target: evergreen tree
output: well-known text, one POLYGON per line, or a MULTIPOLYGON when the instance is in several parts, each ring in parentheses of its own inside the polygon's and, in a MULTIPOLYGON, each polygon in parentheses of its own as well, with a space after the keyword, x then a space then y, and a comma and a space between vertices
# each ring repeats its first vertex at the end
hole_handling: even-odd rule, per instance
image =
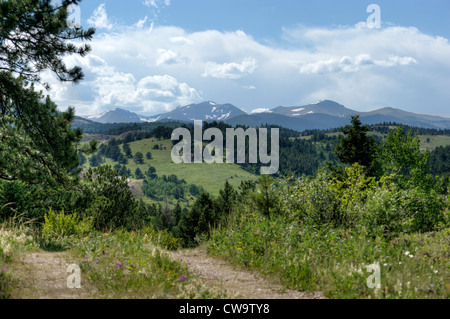
POLYGON ((209 233, 209 227, 213 224, 214 220, 214 206, 213 201, 208 193, 202 193, 197 199, 192 208, 188 214, 182 216, 179 226, 179 230, 182 235, 184 242, 184 246, 191 247, 195 246, 195 237, 198 235, 205 234, 209 233))
POLYGON ((140 169, 141 168, 136 168, 135 173, 135 178, 138 179, 145 179, 145 177, 140 169))
POLYGON ((217 200, 217 214, 216 214, 218 218, 222 218, 230 214, 235 203, 237 197, 237 193, 228 181, 225 182, 224 188, 219 191, 219 196, 217 200))
POLYGON ((156 169, 152 166, 150 166, 146 173, 147 176, 151 179, 155 179, 157 177, 156 173, 156 169))
POLYGON ((118 156, 117 160, 120 164, 124 165, 128 164, 128 160, 126 156, 124 156, 121 152, 118 156))
POLYGON ((72 4, 78 4, 77 0, 63 0, 60 5, 54 5, 52 1, 25 0, 21 1, 0 1, 0 141, 0 178, 8 180, 21 180, 31 183, 41 184, 46 182, 52 184, 68 182, 68 172, 72 171, 74 179, 77 172, 73 170, 78 164, 77 144, 81 141, 82 130, 72 130, 70 124, 74 118, 74 111, 71 107, 65 112, 59 112, 55 103, 41 93, 35 91, 33 83, 41 83, 48 89, 48 84, 41 81, 40 75, 43 70, 50 70, 63 82, 78 83, 84 76, 79 66, 68 69, 63 61, 63 57, 73 54, 84 56, 90 49, 89 45, 75 46, 75 40, 91 40, 95 30, 70 29, 67 25, 67 7, 72 4))
POLYGON ((180 205, 178 201, 177 204, 173 212, 174 223, 176 226, 180 222, 182 215, 182 210, 180 205))
POLYGON ((357 163, 365 167, 365 173, 370 176, 374 176, 378 174, 379 166, 376 160, 377 154, 377 146, 374 138, 366 135, 370 128, 366 125, 362 125, 358 115, 352 116, 351 121, 352 125, 346 125, 342 130, 344 136, 340 141, 340 143, 336 146, 335 153, 341 163, 350 165, 357 163))
POLYGON ((134 158, 135 163, 138 164, 144 164, 144 157, 142 153, 140 152, 136 152, 134 158))
POLYGON ((123 146, 123 150, 125 154, 125 155, 127 158, 131 158, 133 157, 132 155, 132 151, 128 143, 124 143, 123 146))
POLYGON ((112 167, 104 165, 96 168, 90 168, 84 175, 83 188, 87 197, 91 198, 94 202, 90 207, 91 213, 94 217, 97 229, 106 229, 112 227, 129 227, 129 222, 133 220, 137 203, 128 185, 126 178, 118 176, 117 171, 113 171, 112 167))

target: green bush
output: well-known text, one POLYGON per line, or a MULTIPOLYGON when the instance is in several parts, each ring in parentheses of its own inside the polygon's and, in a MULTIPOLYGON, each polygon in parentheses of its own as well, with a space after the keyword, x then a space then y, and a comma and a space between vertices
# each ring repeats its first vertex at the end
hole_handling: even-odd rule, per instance
POLYGON ((310 220, 314 223, 319 224, 324 224, 333 223, 337 224, 341 223, 342 217, 341 205, 338 197, 336 191, 330 188, 330 177, 325 170, 320 169, 313 177, 307 177, 285 185, 280 193, 280 200, 284 214, 293 218, 300 222, 310 220))
POLYGON ((47 238, 62 238, 74 236, 83 236, 88 234, 92 230, 93 224, 93 218, 89 217, 82 219, 76 214, 65 214, 64 211, 56 214, 51 208, 44 218, 44 223, 42 226, 42 237, 47 238))
POLYGON ((448 201, 444 195, 432 188, 426 189, 420 186, 415 187, 411 185, 406 189, 397 183, 397 176, 386 176, 377 181, 371 177, 365 177, 361 165, 355 164, 351 167, 345 168, 344 174, 339 178, 334 178, 323 170, 319 170, 314 177, 305 178, 291 183, 285 182, 280 198, 284 215, 301 222, 311 222, 319 226, 326 225, 348 227, 364 226, 373 234, 382 234, 386 236, 393 236, 415 232, 426 232, 445 227, 448 223, 445 210, 448 201))
POLYGON ((424 232, 431 231, 445 224, 445 216, 444 212, 445 206, 445 196, 437 194, 429 194, 420 189, 415 188, 406 190, 401 189, 395 184, 391 184, 387 183, 378 188, 370 194, 367 200, 361 210, 360 224, 364 225, 374 232, 379 231, 386 235, 395 236, 403 233, 424 232))

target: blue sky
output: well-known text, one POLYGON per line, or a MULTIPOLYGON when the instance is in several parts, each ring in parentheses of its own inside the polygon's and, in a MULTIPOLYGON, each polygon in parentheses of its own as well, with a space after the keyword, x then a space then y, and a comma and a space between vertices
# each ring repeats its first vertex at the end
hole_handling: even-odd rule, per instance
POLYGON ((450 90, 450 1, 362 1, 350 0, 332 1, 204 0, 88 0, 80 4, 81 25, 86 28, 93 26, 97 30, 90 54, 86 58, 68 57, 66 63, 81 65, 86 74, 85 80, 77 86, 59 84, 49 74, 47 80, 52 84, 51 97, 63 108, 73 104, 80 115, 92 114, 119 107, 147 115, 152 115, 168 111, 180 105, 210 100, 220 103, 231 103, 249 112, 271 108, 281 105, 302 105, 325 99, 332 99, 352 109, 366 111, 388 106, 414 112, 433 114, 449 114, 450 90), (379 5, 381 16, 381 28, 369 28, 366 21, 371 14, 365 11, 370 3, 379 5))

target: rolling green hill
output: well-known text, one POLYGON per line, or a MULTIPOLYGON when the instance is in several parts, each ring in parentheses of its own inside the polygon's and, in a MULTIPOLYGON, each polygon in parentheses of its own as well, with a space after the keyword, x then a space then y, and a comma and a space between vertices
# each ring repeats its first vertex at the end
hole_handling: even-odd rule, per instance
MULTIPOLYGON (((152 138, 129 143, 133 156, 138 152, 144 153, 144 164, 136 164, 133 158, 129 159, 127 166, 133 174, 138 166, 142 172, 146 172, 150 166, 154 167, 158 176, 166 175, 168 176, 174 174, 180 179, 184 179, 189 184, 194 184, 202 187, 211 194, 216 196, 227 180, 233 187, 237 187, 241 181, 252 180, 256 181, 257 176, 250 173, 244 170, 237 164, 209 164, 205 163, 197 164, 192 163, 190 164, 176 164, 172 162, 171 156, 172 140, 159 140, 152 138), (148 160, 145 156, 147 152, 151 152, 152 159, 148 160), (159 149, 154 149, 154 145, 158 145, 159 149)), ((104 163, 113 166, 118 163, 106 158, 104 163)), ((89 162, 83 166, 89 167, 89 162)))

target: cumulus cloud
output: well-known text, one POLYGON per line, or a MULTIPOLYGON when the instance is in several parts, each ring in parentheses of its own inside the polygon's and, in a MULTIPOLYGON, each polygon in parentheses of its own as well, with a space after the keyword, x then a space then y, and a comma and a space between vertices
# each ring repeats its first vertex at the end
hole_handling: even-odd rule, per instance
POLYGON ((338 58, 333 58, 326 60, 321 60, 303 65, 300 69, 300 73, 305 74, 321 74, 343 72, 357 72, 364 68, 368 68, 373 66, 392 67, 400 65, 404 66, 418 62, 413 57, 406 57, 390 56, 386 59, 382 60, 373 60, 369 54, 361 54, 354 57, 345 56, 338 58))
POLYGON ((258 108, 253 110, 252 109, 251 114, 255 114, 260 113, 270 112, 270 109, 266 108, 258 108))
POLYGON ((136 93, 136 98, 144 104, 148 110, 154 109, 156 108, 168 111, 172 109, 176 106, 202 101, 200 94, 194 88, 190 88, 188 84, 179 82, 174 78, 168 75, 158 75, 156 76, 148 76, 140 80, 137 86, 136 93))
POLYGON ((184 59, 183 59, 175 52, 171 50, 161 49, 158 50, 159 56, 157 60, 156 65, 168 64, 168 65, 172 64, 183 63, 184 59))
POLYGON ((113 24, 109 21, 106 10, 105 5, 106 4, 101 4, 100 6, 96 8, 92 16, 88 19, 88 23, 92 25, 97 28, 102 29, 110 30, 113 28, 113 24))
POLYGON ((210 77, 222 79, 238 79, 244 77, 245 75, 253 73, 257 67, 257 61, 253 58, 250 57, 246 58, 240 63, 233 62, 229 63, 220 64, 213 62, 208 62, 205 67, 204 77, 210 77))
MULTIPOLYGON (((378 29, 367 29, 362 23, 354 26, 334 28, 309 28, 285 29, 283 39, 290 45, 280 46, 262 44, 243 31, 223 32, 212 30, 189 32, 181 28, 172 26, 157 26, 148 28, 143 23, 125 28, 116 28, 97 37, 91 43, 93 50, 85 58, 71 61, 71 65, 80 65, 87 76, 76 89, 82 98, 77 109, 94 113, 118 106, 130 106, 135 111, 156 114, 183 104, 195 103, 203 98, 207 100, 225 101, 238 106, 249 112, 253 109, 281 105, 301 105, 324 99, 332 99, 348 107, 363 111, 377 107, 392 106, 415 112, 422 112, 425 105, 433 105, 437 113, 447 113, 450 92, 448 88, 450 69, 450 46, 447 39, 426 34, 415 28, 394 26, 378 29), (212 79, 227 79, 226 88, 223 81, 212 81, 212 79)), ((77 103, 76 95, 61 84, 54 84, 54 94, 65 106, 64 96, 77 103)))

